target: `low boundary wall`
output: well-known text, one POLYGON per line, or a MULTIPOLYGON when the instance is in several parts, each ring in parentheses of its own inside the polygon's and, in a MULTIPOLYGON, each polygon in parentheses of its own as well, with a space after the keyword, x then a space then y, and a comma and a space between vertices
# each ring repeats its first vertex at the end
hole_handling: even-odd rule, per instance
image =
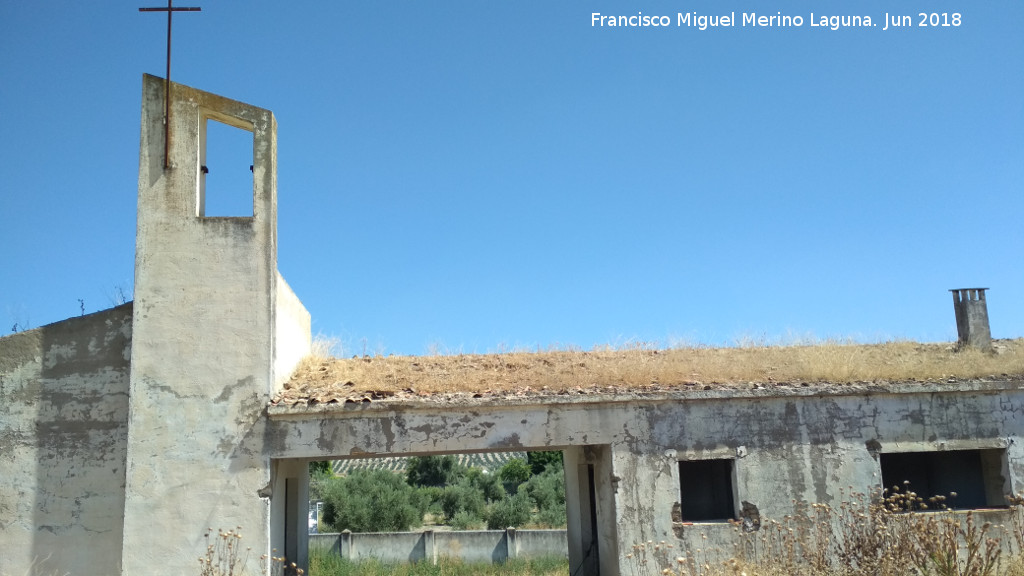
POLYGON ((484 562, 501 563, 510 558, 523 558, 547 556, 567 556, 567 530, 519 530, 510 528, 505 530, 396 532, 388 533, 356 533, 348 532, 309 535, 309 550, 328 550, 354 561, 376 559, 382 562, 417 562, 425 560, 436 564, 439 557, 458 558, 465 562, 484 562))

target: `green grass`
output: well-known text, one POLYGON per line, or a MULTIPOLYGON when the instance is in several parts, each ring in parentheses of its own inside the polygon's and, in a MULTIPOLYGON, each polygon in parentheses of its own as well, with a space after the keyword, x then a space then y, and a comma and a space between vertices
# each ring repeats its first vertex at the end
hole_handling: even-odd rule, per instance
POLYGON ((504 564, 480 563, 465 563, 459 560, 441 559, 437 565, 421 562, 413 564, 405 563, 383 563, 376 560, 353 562, 331 553, 310 549, 310 576, 564 576, 568 575, 568 560, 558 557, 550 557, 510 560, 504 564))

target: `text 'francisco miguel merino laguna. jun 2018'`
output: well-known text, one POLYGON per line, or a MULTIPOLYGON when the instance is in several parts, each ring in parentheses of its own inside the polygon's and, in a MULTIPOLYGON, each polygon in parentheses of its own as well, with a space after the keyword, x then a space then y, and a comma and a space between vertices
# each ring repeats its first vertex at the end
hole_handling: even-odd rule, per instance
POLYGON ((845 28, 874 28, 886 31, 894 28, 933 27, 955 28, 963 25, 963 15, 958 12, 914 12, 899 14, 885 13, 881 15, 842 15, 811 13, 807 15, 784 14, 780 11, 772 14, 750 12, 714 14, 701 14, 697 12, 680 12, 675 15, 649 15, 639 12, 629 15, 609 15, 596 12, 591 13, 591 26, 604 28, 637 27, 683 27, 704 30, 719 28, 798 28, 805 27, 833 31, 845 28))

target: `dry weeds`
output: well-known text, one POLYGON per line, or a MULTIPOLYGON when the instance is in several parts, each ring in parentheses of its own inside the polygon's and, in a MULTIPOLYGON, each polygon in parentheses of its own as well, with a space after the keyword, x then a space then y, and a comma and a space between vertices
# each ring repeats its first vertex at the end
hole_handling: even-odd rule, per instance
POLYGON ((343 401, 368 401, 395 396, 410 397, 461 394, 480 396, 513 394, 586 394, 595 392, 653 391, 683 387, 720 388, 781 387, 858 383, 939 382, 979 379, 1017 379, 1024 375, 1024 339, 995 341, 995 353, 969 349, 958 351, 949 343, 928 344, 900 341, 877 344, 846 344, 834 342, 795 346, 749 346, 728 348, 686 347, 659 350, 639 345, 628 349, 574 350, 412 357, 388 356, 366 356, 341 359, 318 355, 306 359, 276 399, 275 403, 319 403, 343 401))
POLYGON ((633 546, 627 557, 632 576, 662 575, 677 576, 1020 576, 1022 567, 1021 542, 1016 536, 1024 526, 1024 499, 1015 495, 1008 510, 956 511, 946 509, 943 496, 926 500, 909 491, 895 487, 884 494, 852 494, 837 505, 797 503, 797 512, 777 520, 769 519, 750 533, 734 523, 733 550, 712 548, 682 549, 672 543, 647 541, 633 546), (986 521, 985 517, 997 518, 1006 525, 986 521))

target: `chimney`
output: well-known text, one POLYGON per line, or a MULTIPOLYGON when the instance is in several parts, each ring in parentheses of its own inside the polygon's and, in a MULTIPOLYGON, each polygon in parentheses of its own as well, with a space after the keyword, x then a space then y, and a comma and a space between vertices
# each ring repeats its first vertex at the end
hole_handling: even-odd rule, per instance
POLYGON ((958 336, 958 346, 970 346, 983 350, 991 350, 991 339, 985 294, 986 288, 952 289, 958 336))

